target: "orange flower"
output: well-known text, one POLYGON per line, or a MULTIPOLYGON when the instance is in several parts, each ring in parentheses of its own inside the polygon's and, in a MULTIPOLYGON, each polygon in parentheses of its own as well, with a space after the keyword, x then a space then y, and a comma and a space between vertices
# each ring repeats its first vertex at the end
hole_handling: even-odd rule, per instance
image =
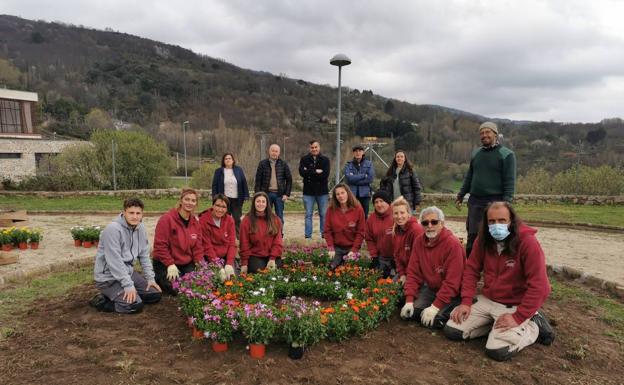
POLYGON ((239 287, 243 287, 243 284, 239 282, 238 285, 239 287))
POLYGON ((326 324, 328 320, 327 316, 323 314, 320 316, 320 320, 322 324, 326 324))
POLYGON ((356 313, 360 311, 358 310, 360 310, 358 306, 354 305, 351 306, 351 307, 356 313))
POLYGON ((332 307, 327 307, 329 308, 325 308, 321 310, 321 313, 325 314, 334 313, 335 313, 335 309, 332 307))
POLYGON ((378 305, 374 305, 373 308, 375 311, 379 311, 379 306, 378 305))
POLYGON ((233 286, 233 282, 230 280, 226 281, 224 283, 225 286, 233 286))
POLYGON ((215 291, 213 294, 216 296, 220 296, 220 292, 219 291, 215 291))
POLYGON ((248 282, 253 282, 253 280, 254 280, 252 276, 248 276, 244 279, 248 282))
POLYGON ((384 304, 384 305, 388 303, 389 301, 389 299, 387 297, 383 297, 381 300, 382 304, 384 304))
POLYGON ((360 318, 356 315, 355 315, 351 318, 355 321, 358 321, 359 319, 360 318))
POLYGON ((373 291, 373 293, 379 293, 380 291, 380 289, 378 288, 374 288, 373 291))

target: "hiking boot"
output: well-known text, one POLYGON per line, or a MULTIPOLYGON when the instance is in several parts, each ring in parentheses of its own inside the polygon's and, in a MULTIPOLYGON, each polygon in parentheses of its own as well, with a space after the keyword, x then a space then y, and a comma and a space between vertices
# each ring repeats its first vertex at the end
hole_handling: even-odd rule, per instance
POLYGON ((100 293, 96 295, 89 301, 89 305, 95 308, 99 311, 106 312, 114 312, 114 302, 110 300, 105 296, 100 293))
POLYGON ((555 332, 548 319, 540 309, 531 319, 539 328, 539 334, 537 340, 538 343, 545 345, 550 345, 554 342, 555 338, 555 332))

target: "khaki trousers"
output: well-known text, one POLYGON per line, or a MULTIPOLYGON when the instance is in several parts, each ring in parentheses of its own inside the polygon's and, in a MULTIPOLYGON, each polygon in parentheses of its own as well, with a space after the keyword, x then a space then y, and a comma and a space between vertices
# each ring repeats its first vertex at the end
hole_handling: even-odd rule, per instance
POLYGON ((504 347, 508 347, 510 352, 517 352, 534 343, 537 339, 539 332, 538 326, 532 321, 528 319, 518 326, 503 332, 493 328, 493 324, 502 314, 515 312, 516 306, 508 306, 491 300, 482 295, 478 295, 477 300, 471 307, 471 312, 468 319, 459 324, 455 323, 451 318, 448 322, 446 326, 462 331, 464 339, 471 339, 480 337, 489 334, 485 349, 496 350, 504 347))

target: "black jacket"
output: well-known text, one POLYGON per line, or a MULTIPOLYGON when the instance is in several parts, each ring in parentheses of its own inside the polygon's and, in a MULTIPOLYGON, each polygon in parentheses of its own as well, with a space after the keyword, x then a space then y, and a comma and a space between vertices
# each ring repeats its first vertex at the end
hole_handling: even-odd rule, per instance
MULTIPOLYGON (((408 171, 404 166, 399 173, 399 183, 401 194, 410 204, 412 209, 419 205, 422 199, 421 192, 422 188, 418 177, 414 171, 408 171)), ((380 189, 384 190, 390 193, 391 196, 394 196, 393 187, 394 178, 396 177, 396 169, 393 169, 393 177, 386 177, 381 180, 380 185, 380 189)))
POLYGON ((303 194, 316 196, 321 195, 329 194, 328 184, 328 180, 330 172, 330 161, 325 155, 320 154, 314 159, 309 153, 301 158, 299 165, 299 173, 303 180, 303 194), (316 173, 315 169, 323 169, 322 173, 316 173))
MULTIPOLYGON (((292 176, 289 168, 286 162, 279 158, 276 161, 275 167, 278 190, 278 195, 283 195, 290 196, 292 185, 292 176)), ((259 162, 256 174, 254 188, 254 192, 262 191, 269 194, 269 188, 271 176, 271 167, 270 160, 267 158, 259 162)))

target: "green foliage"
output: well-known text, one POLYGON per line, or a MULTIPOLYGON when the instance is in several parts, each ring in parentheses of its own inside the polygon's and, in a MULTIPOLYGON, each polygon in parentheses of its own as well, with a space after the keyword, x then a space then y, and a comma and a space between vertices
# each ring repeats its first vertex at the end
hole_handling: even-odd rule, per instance
POLYGON ((594 168, 586 166, 575 167, 555 174, 549 172, 542 168, 533 168, 524 176, 518 177, 517 188, 518 193, 529 194, 569 194, 592 195, 620 195, 624 193, 624 170, 606 165, 594 168))
POLYGON ((212 180, 216 169, 220 167, 219 163, 213 162, 215 163, 204 163, 200 168, 196 170, 192 173, 192 177, 190 181, 191 187, 201 189, 211 189, 212 185, 212 180))

